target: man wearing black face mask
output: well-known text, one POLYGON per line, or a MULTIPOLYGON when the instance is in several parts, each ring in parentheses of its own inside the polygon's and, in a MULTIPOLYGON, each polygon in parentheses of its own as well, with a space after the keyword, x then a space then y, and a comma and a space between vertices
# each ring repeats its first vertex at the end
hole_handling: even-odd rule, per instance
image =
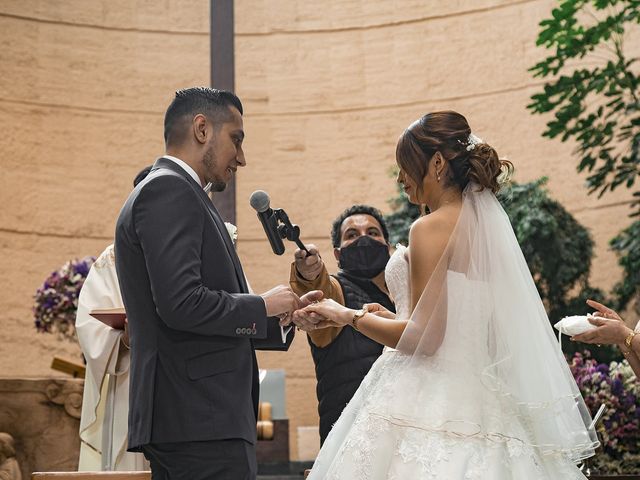
MULTIPOLYGON (((312 245, 307 245, 310 255, 298 249, 291 269, 290 284, 297 295, 314 290, 322 290, 325 298, 330 298, 350 308, 357 309, 368 303, 379 303, 394 312, 394 307, 387 290, 384 277, 384 270, 389 258, 388 231, 380 211, 367 205, 354 205, 346 210, 334 221, 332 229, 332 241, 339 268, 337 274, 330 276, 316 247, 312 245)), ((384 346, 377 343, 350 327, 332 327, 307 332, 316 371, 321 444, 375 361, 382 352, 384 346)))

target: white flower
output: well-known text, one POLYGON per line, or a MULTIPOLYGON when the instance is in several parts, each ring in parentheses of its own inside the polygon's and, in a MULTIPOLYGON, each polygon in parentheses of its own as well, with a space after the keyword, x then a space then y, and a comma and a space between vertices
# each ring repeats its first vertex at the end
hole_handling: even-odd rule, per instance
POLYGON ((483 140, 479 137, 472 133, 471 133, 468 138, 468 144, 466 148, 467 152, 468 151, 474 150, 476 145, 484 143, 483 142, 483 140))
POLYGON ((228 233, 231 239, 233 244, 235 245, 238 237, 237 231, 237 227, 229 222, 225 222, 225 225, 228 233))

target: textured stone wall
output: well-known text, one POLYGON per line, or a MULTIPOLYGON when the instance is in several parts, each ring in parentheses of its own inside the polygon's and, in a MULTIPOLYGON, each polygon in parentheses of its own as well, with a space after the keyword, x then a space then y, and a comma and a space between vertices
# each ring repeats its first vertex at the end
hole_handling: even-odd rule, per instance
POLYGON ((32 294, 50 272, 71 258, 99 254, 112 240, 115 220, 135 174, 163 152, 162 129, 163 114, 175 88, 209 82, 209 3, 196 1, 132 2, 127 0, 83 1, 6 0, 0 3, 0 121, 2 161, 0 180, 0 243, 3 274, 0 278, 0 298, 3 339, 0 345, 2 375, 47 375, 53 353, 79 360, 79 348, 50 336, 35 334, 30 311, 32 294))
MULTIPOLYGON (((247 199, 252 191, 259 188, 269 191, 273 205, 285 208, 293 221, 301 225, 304 241, 317 243, 333 268, 328 226, 341 209, 355 202, 369 203, 388 211, 387 200, 396 190, 388 171, 394 165, 395 139, 408 124, 431 109, 455 109, 466 115, 476 133, 515 163, 519 182, 547 175, 551 192, 592 232, 597 244, 592 283, 603 288, 611 287, 620 274, 613 254, 607 249, 607 241, 626 224, 629 195, 623 190, 598 201, 584 190, 584 177, 576 175, 571 145, 541 139, 545 118, 531 116, 525 107, 540 84, 526 70, 545 54, 534 46, 538 22, 550 12, 553 0, 403 0, 328 0, 320 3, 289 0, 237 0, 236 5, 236 88, 245 105, 247 168, 239 172, 237 206, 240 254, 254 289, 260 291, 287 280, 292 246, 282 258, 272 254, 247 199)), ((52 354, 78 357, 78 348, 34 332, 30 311, 31 296, 48 272, 73 257, 99 253, 111 240, 115 220, 136 172, 162 152, 162 114, 175 88, 209 83, 208 2, 204 0, 129 1, 125 0, 5 0, 0 3, 0 146, 3 156, 0 177, 1 318, 3 333, 0 349, 1 375, 47 375, 52 354)), ((296 427, 317 424, 314 371, 305 338, 299 334, 290 353, 259 354, 262 368, 287 368, 287 396, 293 457, 297 453, 296 427)), ((629 53, 640 52, 638 37, 627 40, 629 53)))

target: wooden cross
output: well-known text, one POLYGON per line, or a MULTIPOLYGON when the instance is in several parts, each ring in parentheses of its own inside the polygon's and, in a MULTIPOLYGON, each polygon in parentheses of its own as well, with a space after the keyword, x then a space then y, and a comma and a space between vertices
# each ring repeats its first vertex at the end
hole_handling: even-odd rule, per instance
MULTIPOLYGON (((233 92, 235 87, 234 40, 234 0, 210 0, 210 45, 211 87, 227 90, 233 92)), ((236 185, 234 176, 223 192, 218 192, 213 195, 213 201, 224 220, 236 225, 236 185)))

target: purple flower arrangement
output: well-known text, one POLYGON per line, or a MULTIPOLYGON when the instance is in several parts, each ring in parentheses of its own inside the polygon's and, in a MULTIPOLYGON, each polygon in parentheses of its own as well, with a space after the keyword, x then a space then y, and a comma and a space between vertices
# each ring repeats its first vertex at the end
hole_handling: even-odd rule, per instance
POLYGON ((53 271, 36 292, 34 299, 33 311, 36 329, 40 332, 57 333, 63 338, 70 339, 75 339, 75 320, 78 303, 78 296, 91 267, 96 257, 86 257, 80 260, 71 260, 64 264, 59 270, 53 271))
POLYGON ((609 474, 635 473, 640 470, 640 406, 636 405, 640 397, 640 384, 626 360, 619 363, 614 361, 609 364, 599 363, 591 357, 590 351, 575 354, 570 360, 570 368, 587 405, 593 415, 604 402, 607 408, 597 429, 602 446, 590 462, 591 471, 609 474))

